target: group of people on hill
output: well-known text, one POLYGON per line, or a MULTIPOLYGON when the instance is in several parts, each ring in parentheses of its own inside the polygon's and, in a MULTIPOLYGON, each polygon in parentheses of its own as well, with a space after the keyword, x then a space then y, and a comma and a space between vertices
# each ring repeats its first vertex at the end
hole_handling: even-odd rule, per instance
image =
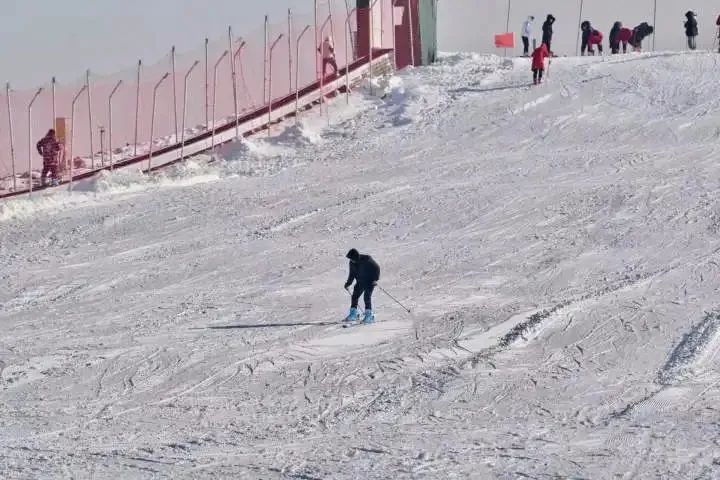
MULTIPOLYGON (((654 27, 644 22, 632 29, 623 26, 622 22, 616 21, 610 32, 609 42, 611 53, 616 54, 620 53, 620 47, 626 54, 628 45, 632 46, 635 51, 641 51, 643 40, 654 32, 654 27)), ((594 55, 596 46, 599 53, 603 54, 603 33, 593 27, 590 21, 584 20, 580 26, 582 34, 581 55, 594 55)), ((542 40, 540 48, 544 45, 548 52, 552 54, 553 26, 556 21, 555 15, 549 14, 542 26, 542 40)), ((523 56, 529 56, 531 40, 534 44, 533 27, 535 17, 529 16, 522 26, 523 56)), ((688 19, 688 23, 692 19, 694 23, 695 36, 697 36, 697 23, 692 15, 688 19)))

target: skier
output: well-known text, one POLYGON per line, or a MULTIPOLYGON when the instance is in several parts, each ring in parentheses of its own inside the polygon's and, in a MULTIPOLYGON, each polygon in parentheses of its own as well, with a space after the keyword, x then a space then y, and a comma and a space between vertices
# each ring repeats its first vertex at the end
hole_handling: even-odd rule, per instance
POLYGON ((719 49, 718 51, 720 54, 720 17, 719 15, 716 21, 716 25, 718 28, 717 36, 718 40, 719 49))
POLYGON ((351 305, 350 312, 344 321, 353 322, 359 320, 358 306, 358 302, 361 295, 364 295, 365 312, 363 320, 363 324, 369 324, 374 322, 375 318, 372 309, 372 298, 373 291, 380 277, 380 268, 371 256, 367 255, 362 255, 354 248, 348 252, 346 256, 349 260, 349 275, 344 287, 347 290, 355 280, 355 286, 351 295, 351 305))
POLYGON ((553 33, 553 25, 556 19, 552 14, 548 14, 545 22, 542 27, 543 32, 542 43, 546 45, 548 52, 552 52, 551 48, 553 33))
POLYGON ((333 40, 331 36, 326 36, 320 48, 318 48, 318 52, 320 52, 322 56, 323 62, 322 61, 323 69, 322 67, 323 76, 325 76, 327 67, 329 65, 333 67, 335 75, 338 71, 337 63, 335 57, 335 49, 333 40))
POLYGON ((690 50, 695 50, 697 47, 697 37, 699 33, 698 28, 698 24, 696 18, 696 14, 692 11, 688 11, 685 15, 687 19, 684 25, 686 34, 688 41, 688 46, 690 50))
POLYGON ((523 23, 522 30, 522 38, 524 50, 523 56, 527 57, 529 55, 530 41, 532 37, 533 33, 532 34, 533 28, 534 16, 529 16, 527 20, 523 23))
POLYGON ((532 55, 532 62, 533 82, 535 86, 542 83, 543 74, 545 69, 545 59, 551 55, 545 43, 544 43, 534 51, 532 55))
POLYGON ((618 36, 618 40, 620 44, 622 44, 623 53, 626 54, 628 45, 633 37, 633 30, 626 27, 621 27, 618 36))
MULTIPOLYGON (((616 21, 610 31, 609 38, 609 43, 611 51, 611 54, 618 54, 620 50, 620 43, 621 45, 620 34, 621 30, 623 27, 621 21, 616 21)), ((625 43, 625 51, 627 47, 627 40, 625 43)))
POLYGON ((36 146, 38 153, 43 157, 43 169, 41 175, 41 181, 43 186, 47 185, 46 175, 48 175, 52 185, 57 185, 60 179, 59 174, 59 156, 61 149, 60 143, 57 141, 55 129, 50 129, 47 133, 41 140, 37 142, 36 146))
POLYGON ((583 21, 581 25, 582 37, 581 55, 584 56, 586 49, 588 54, 594 56, 595 52, 594 51, 593 45, 597 45, 600 54, 602 55, 603 51, 602 43, 603 35, 602 33, 592 27, 589 21, 583 21))
POLYGON ((636 52, 642 52, 642 41, 648 36, 654 32, 654 27, 650 25, 646 22, 644 22, 639 25, 633 30, 632 35, 629 41, 630 44, 636 52))

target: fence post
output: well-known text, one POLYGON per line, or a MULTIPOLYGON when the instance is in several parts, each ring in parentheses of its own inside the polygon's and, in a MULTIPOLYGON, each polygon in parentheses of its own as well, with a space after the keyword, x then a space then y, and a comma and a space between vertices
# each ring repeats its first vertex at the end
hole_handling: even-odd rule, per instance
POLYGON ((156 84, 154 88, 153 94, 152 109, 150 131, 149 153, 148 156, 148 173, 152 168, 153 143, 154 129, 155 116, 156 108, 156 102, 157 92, 159 88, 165 79, 170 75, 167 71, 156 84))
MULTIPOLYGON (((32 194, 32 128, 32 107, 34 103, 44 88, 39 88, 28 105, 28 161, 29 169, 28 173, 29 177, 29 193, 32 194)), ((42 174, 41 179, 42 181, 42 174)))
POLYGON ((370 87, 371 95, 374 95, 374 88, 373 81, 374 77, 373 66, 373 56, 374 34, 374 10, 376 3, 377 5, 378 0, 374 0, 371 4, 369 9, 370 23, 369 48, 369 69, 370 87))
POLYGON ((52 119, 51 123, 54 129, 55 124, 56 114, 56 76, 55 78, 53 75, 51 84, 52 90, 51 88, 52 100, 52 119))
POLYGON ((277 38, 272 44, 269 51, 269 63, 268 67, 269 71, 268 86, 268 124, 267 128, 268 136, 272 133, 270 129, 272 120, 272 101, 273 103, 272 94, 272 58, 274 50, 279 42, 283 38, 283 34, 280 34, 277 38))
MULTIPOLYGON (((399 0, 391 0, 391 5, 392 13, 391 11, 392 31, 393 58, 394 67, 397 71, 397 53, 396 30, 396 19, 395 14, 396 2, 399 0)), ((348 29, 350 28, 348 24, 348 29)), ((352 35, 350 31, 350 36, 352 35)))
POLYGON ((73 190, 74 164, 73 153, 75 133, 74 123, 75 111, 75 106, 78 100, 87 87, 85 84, 78 92, 75 96, 71 104, 71 136, 69 152, 70 162, 70 174, 69 189, 71 193, 73 190))
POLYGON ((357 10, 354 8, 349 11, 346 19, 346 23, 348 35, 348 37, 345 43, 346 63, 345 69, 346 69, 345 75, 346 77, 346 98, 347 104, 349 104, 350 92, 350 82, 349 71, 351 63, 349 53, 349 44, 351 40, 352 34, 350 26, 350 21, 353 14, 357 10))
POLYGON ((304 35, 308 32, 311 27, 310 25, 306 25, 305 27, 299 35, 296 40, 296 64, 295 87, 295 114, 296 126, 299 121, 299 75, 300 71, 299 50, 299 46, 302 39, 304 35))
POLYGON ((16 161, 14 143, 14 136, 12 114, 11 95, 11 91, 10 84, 9 81, 6 85, 6 96, 8 119, 9 130, 10 150, 11 162, 13 178, 13 190, 16 191, 17 190, 16 167, 16 161))
POLYGON ((187 100, 188 92, 188 80, 191 73, 197 66, 199 64, 199 60, 196 60, 186 73, 184 79, 183 104, 182 122, 181 129, 181 156, 180 160, 184 161, 185 134, 186 128, 185 129, 186 121, 187 100))
MULTIPOLYGON (((136 105, 135 116, 134 139, 134 145, 133 156, 137 156, 138 136, 139 117, 140 99, 140 88, 141 76, 142 60, 139 60, 138 62, 136 94, 136 105)), ((73 127, 71 124, 71 128, 73 127)))
POLYGON ((264 49, 263 72, 263 105, 265 105, 267 94, 267 84, 268 80, 267 76, 268 64, 267 66, 268 58, 268 37, 269 19, 268 15, 265 15, 264 32, 264 49))
MULTIPOLYGON (((288 46, 289 70, 288 69, 289 77, 288 91, 292 93, 292 84, 293 86, 292 77, 293 64, 292 59, 292 25, 293 27, 292 18, 292 10, 288 8, 288 36, 287 34, 288 46)), ((298 58, 295 60, 299 62, 298 58)))
POLYGON ((580 46, 580 36, 581 38, 580 26, 582 22, 583 11, 584 7, 584 0, 580 0, 580 3, 579 18, 577 26, 578 30, 576 41, 576 56, 579 55, 580 51, 579 52, 580 46))
MULTIPOLYGON (((317 46, 319 41, 318 36, 318 0, 314 0, 314 38, 313 45, 317 46)), ((313 54, 315 59, 316 77, 316 81, 320 76, 320 72, 321 58, 320 60, 317 50, 313 54)))
POLYGON ((657 50, 656 49, 656 40, 657 34, 656 36, 657 22, 657 0, 654 0, 653 24, 653 26, 654 30, 655 28, 653 35, 653 51, 657 50))
POLYGON ((112 99, 114 95, 121 85, 123 80, 119 80, 111 92, 108 98, 108 123, 109 121, 108 130, 109 158, 110 158, 110 169, 112 172, 114 164, 113 160, 112 139, 112 130, 113 132, 112 121, 113 116, 112 113, 112 99))
POLYGON ((217 71, 221 62, 228 55, 228 51, 226 49, 214 65, 213 80, 212 112, 212 123, 211 146, 211 151, 215 150, 214 149, 215 143, 216 119, 216 103, 217 81, 217 71))
POLYGON ((205 108, 205 130, 207 131, 209 128, 209 64, 209 39, 205 37, 205 48, 204 52, 205 56, 205 102, 204 100, 205 108))
MULTIPOLYGON (((511 4, 511 0, 508 0, 507 11, 507 16, 505 33, 509 33, 510 24, 511 4)), ((508 56, 507 55, 507 48, 505 48, 504 51, 504 57, 508 56)))
POLYGON ((92 104, 91 90, 90 75, 90 71, 89 68, 86 72, 87 98, 88 104, 89 133, 91 167, 94 171, 94 144, 93 127, 92 104))
MULTIPOLYGON (((233 103, 235 119, 235 134, 237 138, 239 135, 239 125, 238 110, 237 79, 235 63, 235 58, 234 53, 230 61, 231 71, 231 75, 233 98, 233 103)), ((228 38, 229 46, 228 50, 232 55, 233 49, 233 41, 232 28, 230 25, 228 28, 228 38)))
POLYGON ((410 46, 411 65, 414 67, 415 65, 415 53, 414 46, 415 48, 414 35, 414 27, 412 11, 412 0, 408 0, 408 8, 409 24, 410 46))
MULTIPOLYGON (((236 69, 236 73, 238 67, 235 62, 239 62, 240 75, 245 91, 246 96, 246 100, 249 100, 252 104, 252 100, 247 91, 247 86, 245 81, 241 55, 243 49, 246 45, 246 41, 241 41, 239 46, 233 56, 233 64, 236 69)), ((238 101, 236 101, 236 117, 235 121, 236 131, 236 136, 240 136, 239 129, 239 111, 238 101)), ((236 74, 235 82, 237 82, 237 76, 236 74)), ((236 89, 237 92, 237 86, 236 89)))
POLYGON ((179 137, 178 126, 177 94, 176 87, 176 47, 172 45, 171 54, 172 83, 173 89, 173 108, 174 116, 175 138, 175 143, 177 143, 179 137))

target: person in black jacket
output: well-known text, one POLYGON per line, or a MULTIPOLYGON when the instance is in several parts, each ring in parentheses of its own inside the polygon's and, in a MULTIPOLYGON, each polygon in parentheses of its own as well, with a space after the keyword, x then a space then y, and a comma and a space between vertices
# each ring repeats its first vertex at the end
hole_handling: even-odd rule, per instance
POLYGON ((690 50, 695 50, 697 47, 697 37, 699 33, 697 20, 696 19, 696 14, 692 11, 688 11, 685 16, 686 16, 687 20, 684 25, 686 34, 688 41, 688 46, 690 50))
POLYGON ((616 21, 613 25, 612 29, 610 30, 609 39, 609 43, 611 51, 611 54, 619 54, 621 42, 620 37, 620 32, 623 26, 621 21, 616 21))
POLYGON ((380 277, 380 268, 371 256, 367 255, 362 255, 354 248, 348 252, 346 256, 349 260, 349 273, 344 289, 348 289, 355 280, 355 286, 351 296, 351 310, 345 321, 352 322, 359 320, 358 308, 358 302, 361 295, 364 296, 365 312, 363 323, 372 323, 374 320, 374 315, 372 309, 372 297, 373 291, 380 277))
POLYGON ((630 44, 636 52, 642 51, 642 43, 645 38, 650 35, 654 33, 654 27, 650 25, 646 22, 644 22, 639 25, 633 29, 631 37, 629 41, 630 44))
POLYGON ((556 19, 552 14, 548 14, 546 20, 542 27, 543 34, 542 41, 547 47, 549 52, 552 52, 551 47, 552 40, 553 34, 553 25, 556 19))

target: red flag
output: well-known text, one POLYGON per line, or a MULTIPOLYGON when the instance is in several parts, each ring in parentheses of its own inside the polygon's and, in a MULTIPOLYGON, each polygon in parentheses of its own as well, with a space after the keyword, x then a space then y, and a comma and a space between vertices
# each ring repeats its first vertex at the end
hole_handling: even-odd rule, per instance
POLYGON ((514 33, 506 33, 495 35, 495 44, 496 48, 515 48, 514 33))

